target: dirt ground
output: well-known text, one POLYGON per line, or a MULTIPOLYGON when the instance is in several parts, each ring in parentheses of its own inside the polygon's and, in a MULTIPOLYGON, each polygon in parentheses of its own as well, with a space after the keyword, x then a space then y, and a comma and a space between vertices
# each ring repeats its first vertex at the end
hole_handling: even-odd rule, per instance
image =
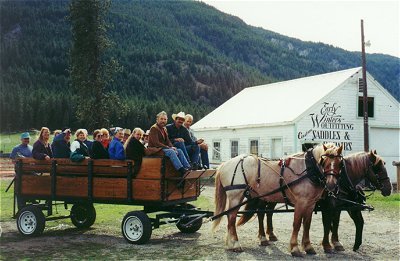
MULTIPOLYGON (((5 260, 33 259, 48 260, 60 259, 79 260, 95 260, 104 259, 113 260, 144 259, 158 260, 163 259, 194 260, 294 260, 287 249, 291 232, 293 213, 283 213, 274 215, 275 231, 279 240, 268 246, 259 246, 257 235, 258 224, 256 219, 238 229, 239 240, 244 251, 240 254, 225 250, 226 217, 221 224, 220 228, 215 234, 211 234, 211 223, 204 223, 201 229, 193 234, 183 234, 172 224, 154 230, 150 241, 145 245, 132 245, 127 243, 121 235, 120 224, 113 228, 106 228, 95 224, 90 230, 80 231, 69 225, 60 225, 56 227, 46 228, 43 235, 37 238, 25 238, 19 235, 15 222, 1 222, 1 233, 0 259, 5 260)), ((354 242, 355 228, 352 221, 347 213, 343 213, 340 228, 340 238, 346 250, 332 254, 325 254, 320 243, 322 239, 322 228, 321 213, 313 214, 313 219, 311 227, 311 238, 314 247, 317 252, 316 256, 304 256, 308 260, 399 260, 399 217, 379 210, 369 212, 363 212, 365 223, 363 242, 359 251, 353 253, 352 248, 354 242)), ((207 187, 202 195, 213 199, 214 187, 207 187)))

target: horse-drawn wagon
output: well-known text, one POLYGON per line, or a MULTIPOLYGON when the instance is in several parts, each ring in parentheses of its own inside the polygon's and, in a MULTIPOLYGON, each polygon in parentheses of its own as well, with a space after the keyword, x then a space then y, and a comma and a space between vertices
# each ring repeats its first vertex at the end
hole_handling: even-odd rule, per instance
POLYGON ((212 212, 199 210, 187 202, 195 201, 199 197, 202 187, 199 179, 210 177, 215 174, 215 170, 206 170, 190 171, 182 178, 174 168, 167 157, 144 157, 139 172, 135 176, 133 169, 135 161, 103 160, 96 160, 88 159, 78 163, 73 162, 68 159, 36 160, 28 158, 19 159, 16 164, 16 175, 14 193, 19 205, 19 210, 16 214, 14 203, 14 215, 17 221, 17 226, 20 233, 27 236, 39 235, 43 232, 46 221, 64 218, 71 218, 72 223, 79 228, 87 228, 94 224, 96 217, 96 211, 92 203, 136 205, 142 205, 144 210, 128 212, 123 219, 121 226, 123 236, 128 242, 138 244, 146 243, 150 239, 153 228, 157 228, 163 224, 175 222, 179 230, 186 233, 192 233, 201 228, 202 218, 212 216, 212 212), (63 202, 66 209, 71 205, 70 216, 53 216, 53 206, 56 201, 63 202), (148 213, 156 213, 155 217, 149 218, 148 213), (42 212, 47 210, 47 218, 42 212))

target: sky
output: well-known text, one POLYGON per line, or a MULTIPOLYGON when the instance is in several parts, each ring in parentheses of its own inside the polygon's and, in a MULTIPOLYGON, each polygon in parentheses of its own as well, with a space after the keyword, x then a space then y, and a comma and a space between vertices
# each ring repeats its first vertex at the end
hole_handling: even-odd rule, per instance
POLYGON ((364 28, 365 42, 370 41, 371 45, 365 49, 367 53, 382 53, 400 57, 400 1, 396 0, 369 1, 365 0, 339 0, 335 1, 325 0, 289 0, 261 0, 257 1, 253 0, 248 1, 240 0, 200 0, 207 4, 213 6, 223 12, 239 17, 246 23, 305 41, 320 42, 328 44, 351 51, 361 51, 361 19, 364 19, 364 28))

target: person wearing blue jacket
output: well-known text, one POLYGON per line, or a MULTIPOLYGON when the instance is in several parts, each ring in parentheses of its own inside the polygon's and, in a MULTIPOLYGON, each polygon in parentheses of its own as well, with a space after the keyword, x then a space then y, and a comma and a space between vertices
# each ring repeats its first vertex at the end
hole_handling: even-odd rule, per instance
POLYGON ((56 136, 53 141, 51 145, 52 150, 54 159, 55 158, 69 158, 71 153, 70 146, 71 131, 70 128, 64 128, 61 133, 56 136))
POLYGON ((114 137, 109 145, 108 151, 109 153, 109 157, 110 159, 121 160, 125 160, 125 156, 124 149, 122 142, 124 136, 124 132, 122 128, 118 127, 116 127, 114 131, 114 137))

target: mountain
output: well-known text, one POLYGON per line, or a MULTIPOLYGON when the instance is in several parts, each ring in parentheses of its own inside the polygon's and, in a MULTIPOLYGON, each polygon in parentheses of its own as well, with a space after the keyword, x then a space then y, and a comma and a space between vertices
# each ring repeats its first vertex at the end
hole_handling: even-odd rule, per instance
MULTIPOLYGON (((237 17, 225 14, 212 7, 198 1, 113 1, 108 18, 110 26, 108 33, 114 44, 107 55, 115 57, 123 67, 123 71, 115 75, 114 81, 108 88, 117 92, 128 109, 122 118, 112 118, 112 124, 131 128, 139 126, 145 129, 151 125, 157 112, 164 110, 170 114, 182 111, 195 115, 195 120, 200 118, 244 88, 251 86, 361 66, 360 52, 351 52, 321 43, 305 42, 246 24, 237 17)), ((1 66, 0 131, 17 130, 47 126, 53 129, 68 125, 74 128, 84 127, 84 123, 78 122, 75 116, 76 96, 70 85, 68 68, 71 43, 71 34, 68 18, 68 1, 0 1, 1 66)), ((396 99, 400 100, 400 58, 379 54, 367 54, 367 69, 396 99)))

